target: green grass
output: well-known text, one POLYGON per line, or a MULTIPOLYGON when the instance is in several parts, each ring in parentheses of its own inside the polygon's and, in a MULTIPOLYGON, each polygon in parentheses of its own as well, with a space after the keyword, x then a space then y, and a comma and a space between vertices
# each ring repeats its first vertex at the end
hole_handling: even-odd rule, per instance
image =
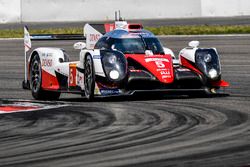
MULTIPOLYGON (((212 26, 203 25, 199 26, 172 26, 152 27, 146 27, 145 29, 151 31, 156 35, 194 35, 215 34, 250 34, 250 25, 243 25, 223 26, 212 26)), ((30 30, 30 34, 82 34, 82 28, 77 28, 71 27, 73 28, 65 28, 45 29, 36 29, 30 30)), ((9 30, 5 29, 0 30, 0 38, 22 38, 23 36, 23 29, 19 28, 21 29, 13 29, 9 30)))
POLYGON ((192 35, 219 34, 249 34, 250 32, 250 25, 243 25, 225 26, 209 26, 204 25, 200 26, 173 26, 155 27, 149 27, 145 28, 152 32, 156 35, 192 35))

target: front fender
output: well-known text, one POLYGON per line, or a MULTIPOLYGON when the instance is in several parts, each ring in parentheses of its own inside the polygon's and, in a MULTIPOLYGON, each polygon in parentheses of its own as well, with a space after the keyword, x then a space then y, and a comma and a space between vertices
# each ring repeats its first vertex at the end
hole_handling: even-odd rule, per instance
POLYGON ((84 69, 84 64, 86 55, 89 55, 87 54, 91 55, 91 56, 93 60, 95 72, 95 74, 100 76, 105 77, 105 74, 103 69, 102 66, 100 51, 99 49, 91 50, 89 50, 85 49, 87 50, 82 50, 80 53, 80 68, 84 69))

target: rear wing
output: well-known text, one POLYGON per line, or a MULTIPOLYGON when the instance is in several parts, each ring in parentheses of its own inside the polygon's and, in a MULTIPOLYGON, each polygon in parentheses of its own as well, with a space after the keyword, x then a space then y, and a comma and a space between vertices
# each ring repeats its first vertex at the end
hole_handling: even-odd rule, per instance
POLYGON ((122 29, 128 31, 134 31, 138 30, 143 29, 143 26, 140 24, 129 24, 125 21, 116 21, 115 23, 95 24, 85 24, 84 29, 84 35, 86 38, 86 48, 89 49, 94 49, 94 47, 98 40, 105 34, 116 29, 122 29))
POLYGON ((34 41, 45 40, 86 40, 85 36, 82 34, 32 34, 31 36, 30 34, 30 38, 33 42, 34 39, 34 41))

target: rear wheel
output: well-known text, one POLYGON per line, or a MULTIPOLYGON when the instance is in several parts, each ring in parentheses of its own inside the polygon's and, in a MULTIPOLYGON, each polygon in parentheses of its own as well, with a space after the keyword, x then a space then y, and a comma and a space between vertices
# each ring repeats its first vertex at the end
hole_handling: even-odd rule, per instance
POLYGON ((95 81, 95 74, 94 69, 93 60, 91 56, 92 55, 86 55, 86 57, 84 63, 84 83, 85 91, 85 95, 88 100, 93 100, 94 98, 95 81))
POLYGON ((35 55, 32 60, 31 62, 30 69, 30 86, 32 93, 32 95, 35 99, 40 100, 57 100, 60 96, 60 92, 58 92, 46 91, 42 89, 42 70, 39 56, 37 55, 35 55))

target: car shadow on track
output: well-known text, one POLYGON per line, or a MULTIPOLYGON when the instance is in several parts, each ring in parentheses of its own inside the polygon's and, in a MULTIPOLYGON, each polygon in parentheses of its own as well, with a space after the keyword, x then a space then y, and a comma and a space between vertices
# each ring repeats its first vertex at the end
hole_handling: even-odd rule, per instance
POLYGON ((81 98, 62 98, 58 101, 73 102, 113 102, 132 101, 144 101, 161 100, 168 100, 181 99, 185 99, 204 98, 212 98, 225 97, 229 96, 229 94, 225 94, 207 95, 202 94, 188 95, 167 95, 163 93, 140 93, 130 96, 122 96, 104 97, 97 97, 91 101, 83 97, 81 98))

